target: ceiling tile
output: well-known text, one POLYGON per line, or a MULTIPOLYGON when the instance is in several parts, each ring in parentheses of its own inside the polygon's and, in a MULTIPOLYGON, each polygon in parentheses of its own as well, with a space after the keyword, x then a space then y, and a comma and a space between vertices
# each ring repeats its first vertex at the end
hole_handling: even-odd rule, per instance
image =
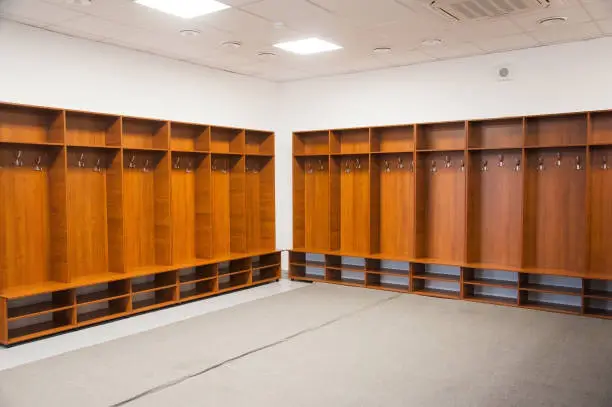
POLYGON ((69 20, 60 24, 48 27, 54 31, 61 32, 86 38, 98 39, 111 38, 127 38, 135 34, 137 29, 89 15, 84 16, 69 20))
POLYGON ((476 22, 458 22, 450 25, 448 29, 444 30, 440 36, 446 39, 451 39, 462 42, 477 41, 486 38, 508 36, 522 33, 523 31, 518 25, 508 18, 501 17, 489 20, 476 22))
POLYGON ((612 17, 612 3, 608 0, 604 1, 596 0, 598 1, 593 0, 587 1, 583 1, 583 6, 591 17, 595 20, 602 20, 607 18, 612 17))
POLYGON ((392 53, 387 55, 378 55, 374 57, 382 62, 383 62, 385 66, 401 66, 414 64, 432 61, 436 59, 436 58, 421 51, 404 51, 406 52, 392 50, 392 53))
POLYGON ((332 28, 341 25, 346 25, 346 22, 339 21, 330 13, 304 0, 263 0, 243 7, 244 10, 261 17, 271 22, 283 23, 288 28, 292 30, 301 31, 303 36, 322 35, 329 33, 332 28))
POLYGON ((443 45, 427 47, 423 47, 422 52, 426 53, 426 54, 439 59, 456 58, 482 54, 484 50, 482 50, 473 44, 469 43, 461 43, 459 44, 447 45, 443 45))
POLYGON ((0 15, 19 21, 40 23, 40 26, 47 26, 63 22, 83 15, 83 14, 63 7, 37 0, 4 0, 0 2, 0 15))
POLYGON ((403 19, 416 17, 416 13, 409 9, 392 0, 378 0, 374 3, 370 0, 311 0, 311 2, 320 6, 337 16, 347 19, 350 23, 356 27, 369 27, 381 24, 392 22, 403 19))
POLYGON ((548 27, 533 31, 529 33, 532 36, 542 44, 550 44, 595 38, 601 35, 601 31, 596 23, 591 22, 577 25, 567 25, 548 27))
POLYGON ((604 34, 608 35, 612 35, 612 18, 604 20, 602 20, 598 21, 597 24, 598 26, 604 34))
POLYGON ((497 52, 534 47, 540 43, 528 34, 516 34, 518 35, 513 35, 501 37, 488 38, 484 38, 474 41, 475 45, 487 52, 497 52))

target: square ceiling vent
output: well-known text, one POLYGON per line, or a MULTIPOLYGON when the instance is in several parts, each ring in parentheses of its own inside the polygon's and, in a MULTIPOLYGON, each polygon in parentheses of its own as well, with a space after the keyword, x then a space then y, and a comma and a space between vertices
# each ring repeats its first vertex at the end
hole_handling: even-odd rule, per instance
POLYGON ((447 18, 454 21, 470 21, 486 19, 539 10, 550 6, 550 0, 435 0, 430 2, 430 7, 447 18))

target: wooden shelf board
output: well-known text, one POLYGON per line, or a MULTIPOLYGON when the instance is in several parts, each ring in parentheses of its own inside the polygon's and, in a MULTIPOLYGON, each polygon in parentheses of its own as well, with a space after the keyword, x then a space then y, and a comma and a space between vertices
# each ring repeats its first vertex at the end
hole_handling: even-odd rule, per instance
POLYGON ((450 299, 459 299, 460 293, 458 292, 447 290, 428 288, 414 290, 410 293, 425 296, 436 297, 450 299))
POLYGON ((575 296, 581 296, 583 291, 579 288, 567 287, 550 285, 546 285, 529 283, 529 284, 520 285, 519 290, 524 291, 529 291, 536 292, 557 294, 575 296))
POLYGON ((493 147, 468 147, 468 151, 488 151, 507 150, 521 150, 524 148, 521 146, 512 146, 502 147, 497 146, 493 147))
POLYGON ((197 299, 208 297, 216 294, 217 293, 213 290, 206 292, 201 292, 194 288, 194 289, 183 291, 180 294, 180 298, 179 302, 184 302, 191 301, 197 299))
POLYGON ((268 264, 262 265, 256 265, 256 263, 252 263, 252 270, 258 270, 270 268, 275 267, 280 267, 281 265, 281 263, 268 264))
POLYGON ((228 284, 230 283, 226 283, 224 284, 220 284, 219 286, 219 290, 215 293, 217 294, 240 289, 245 288, 249 286, 249 283, 246 283, 239 285, 232 286, 228 284))
POLYGON ((409 292, 409 288, 407 285, 403 285, 388 283, 373 284, 369 283, 371 284, 366 284, 366 287, 369 288, 380 290, 398 292, 404 293, 408 293, 409 292))
POLYGON ((62 147, 65 145, 62 143, 57 142, 53 142, 37 141, 38 142, 30 141, 20 141, 12 140, 0 139, 0 144, 9 144, 22 145, 43 146, 47 146, 62 147))
POLYGON ((528 301, 525 303, 519 305, 523 308, 563 313, 575 315, 581 315, 581 306, 575 306, 543 302, 528 301))
POLYGON ((60 291, 72 288, 71 284, 50 281, 42 283, 5 289, 0 292, 0 296, 7 299, 13 299, 32 296, 42 294, 58 291, 60 291))
POLYGON ((465 148, 453 148, 441 149, 435 148, 433 149, 416 149, 417 153, 422 152, 461 152, 465 151, 465 148))
POLYGON ((422 258, 416 258, 411 261, 411 262, 415 263, 428 264, 432 264, 449 266, 460 267, 464 267, 465 264, 463 262, 453 261, 449 261, 440 259, 424 257, 420 257, 422 258))
POLYGON ((145 147, 135 147, 123 146, 123 150, 126 151, 144 151, 163 152, 167 152, 170 151, 166 148, 145 147))
POLYGON ((243 156, 244 154, 245 153, 237 152, 226 152, 228 151, 223 152, 215 151, 211 151, 210 153, 211 155, 215 155, 234 156, 243 156))
POLYGON ((485 286, 501 288, 518 289, 518 282, 508 281, 504 280, 490 279, 476 279, 474 280, 464 280, 464 284, 470 285, 485 286))
POLYGON ((119 146, 97 145, 86 144, 72 143, 67 143, 66 146, 68 148, 81 148, 94 149, 98 149, 119 150, 123 147, 119 146))
POLYGON ((308 261, 304 263, 294 262, 290 263, 290 266, 307 267, 317 268, 321 268, 322 269, 326 267, 324 262, 312 261, 308 261))
POLYGON ((325 281, 332 284, 336 284, 349 286, 358 287, 365 287, 365 281, 350 279, 346 278, 346 279, 335 280, 327 279, 325 281))
POLYGON ((597 308, 588 308, 588 306, 585 310, 585 315, 597 317, 601 318, 612 319, 612 310, 601 309, 597 308))
POLYGON ((84 276, 79 277, 73 280, 73 282, 69 284, 76 288, 84 286, 93 285, 122 280, 126 280, 130 277, 123 273, 106 272, 108 273, 102 273, 84 276))
POLYGON ((49 335, 69 330, 75 328, 75 325, 69 324, 58 324, 53 321, 44 322, 13 329, 9 329, 9 338, 8 343, 11 344, 26 341, 40 337, 49 335))
POLYGON ((327 153, 293 153, 294 157, 327 157, 331 154, 327 153))
POLYGON ((485 263, 471 262, 464 265, 467 268, 479 269, 484 270, 495 270, 511 272, 521 272, 524 270, 520 267, 512 266, 497 264, 489 263, 485 263))
POLYGON ((253 157, 273 157, 276 155, 273 153, 260 153, 262 152, 255 153, 252 152, 244 154, 248 157, 250 156, 253 157))
POLYGON ((12 321, 34 317, 55 312, 62 311, 70 309, 75 306, 71 304, 62 306, 57 306, 50 301, 48 302, 37 303, 33 304, 16 307, 8 308, 8 321, 12 321))
POLYGON ((174 152, 190 154, 201 154, 203 155, 210 154, 210 151, 206 150, 193 149, 174 148, 174 147, 169 151, 174 152))
POLYGON ((109 301, 121 298, 129 297, 131 295, 128 293, 114 295, 108 290, 104 290, 91 293, 78 295, 77 298, 77 306, 81 306, 91 304, 102 302, 109 301))
POLYGON ((327 265, 326 268, 331 270, 346 271, 361 273, 365 273, 366 272, 365 265, 363 266, 347 265, 327 265))
POLYGON ((160 308, 176 303, 175 299, 161 302, 158 303, 155 298, 150 298, 142 300, 132 302, 133 313, 138 313, 160 308))
POLYGON ((402 270, 390 268, 380 268, 378 269, 368 269, 365 271, 369 274, 375 274, 386 275, 402 277, 407 277, 411 276, 409 270, 402 270))
POLYGON ((119 318, 119 317, 127 315, 129 312, 125 311, 113 313, 109 308, 104 308, 92 311, 91 311, 77 315, 77 327, 89 325, 105 321, 111 319, 119 318))
POLYGON ((611 300, 612 302, 612 292, 608 291, 590 290, 585 290, 584 296, 585 298, 589 298, 605 300, 611 300))
POLYGON ((478 295, 476 296, 470 296, 464 297, 464 300, 474 302, 478 302, 497 305, 512 306, 517 307, 517 299, 491 295, 478 295))
POLYGON ((259 280, 253 280, 252 285, 258 285, 266 283, 274 282, 280 278, 279 276, 277 276, 273 277, 259 280))
POLYGON ((331 156, 347 156, 364 155, 368 155, 370 154, 369 151, 367 152, 340 152, 330 153, 331 156))
POLYGON ((175 266, 157 265, 150 266, 145 266, 134 268, 128 271, 125 275, 128 278, 140 277, 157 274, 170 271, 176 270, 175 266))
POLYGON ((229 276, 240 274, 248 273, 251 272, 251 269, 249 268, 241 270, 235 271, 230 272, 228 269, 227 271, 219 269, 218 276, 218 277, 229 276))
POLYGON ((132 294, 138 294, 151 292, 160 291, 176 287, 176 283, 158 286, 153 280, 149 282, 145 282, 132 285, 132 294))
POLYGON ((181 285, 188 284, 192 284, 205 281, 213 280, 217 278, 217 276, 200 277, 196 276, 194 278, 190 278, 194 276, 189 275, 190 279, 186 279, 182 278, 187 276, 180 276, 179 284, 181 285))
POLYGON ((460 276, 451 275, 438 273, 428 273, 416 274, 416 273, 412 275, 412 278, 416 279, 427 280, 438 281, 442 281, 459 282, 460 280, 460 276))
POLYGON ((585 147, 588 145, 585 143, 580 143, 576 144, 561 144, 534 146, 533 145, 529 146, 526 145, 524 148, 527 149, 543 149, 564 148, 578 148, 585 147))
POLYGON ((290 276, 291 279, 302 281, 313 282, 322 282, 326 281, 324 276, 319 276, 307 275, 305 276, 290 276))
POLYGON ((390 154, 410 154, 414 153, 414 150, 410 149, 412 150, 400 150, 380 151, 371 151, 371 154, 375 155, 390 154))

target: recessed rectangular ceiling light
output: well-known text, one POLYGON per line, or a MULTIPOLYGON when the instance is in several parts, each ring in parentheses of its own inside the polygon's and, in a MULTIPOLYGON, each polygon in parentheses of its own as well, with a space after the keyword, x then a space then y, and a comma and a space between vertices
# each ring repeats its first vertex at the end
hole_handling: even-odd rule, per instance
POLYGON ((231 7, 216 0, 135 0, 136 3, 145 6, 152 8, 165 13, 188 19, 212 13, 231 7))
POLYGON ((302 55, 312 54, 337 50, 342 49, 342 47, 338 45, 316 38, 306 38, 308 39, 278 43, 273 46, 291 52, 302 55))

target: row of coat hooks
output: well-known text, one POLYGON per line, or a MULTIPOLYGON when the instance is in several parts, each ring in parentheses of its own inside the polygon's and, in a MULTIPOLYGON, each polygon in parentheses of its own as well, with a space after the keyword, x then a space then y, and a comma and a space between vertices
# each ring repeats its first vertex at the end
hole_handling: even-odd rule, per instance
MULTIPOLYGON (((143 163, 141 170, 141 171, 146 173, 150 172, 153 168, 152 164, 153 164, 150 159, 146 158, 143 163)), ((128 168, 131 169, 137 169, 136 159, 136 155, 132 154, 128 162, 128 168)))
MULTIPOLYGON (((229 169, 229 160, 224 160, 212 159, 212 171, 218 171, 224 174, 228 173, 229 169)), ((258 161, 254 159, 249 161, 247 158, 245 170, 247 173, 251 173, 255 174, 259 173, 261 169, 258 161)))
MULTIPOLYGON (((22 150, 18 150, 15 152, 15 156, 11 163, 15 167, 19 168, 24 166, 24 153, 22 150)), ((37 155, 35 159, 32 162, 31 166, 34 171, 42 171, 44 166, 43 161, 43 155, 37 155)))
MULTIPOLYGON (((579 171, 584 169, 584 164, 583 166, 582 160, 580 156, 575 156, 572 164, 575 170, 579 171)), ((545 159, 543 156, 539 156, 537 160, 537 164, 536 169, 539 172, 546 170, 545 159)), ((562 155, 560 152, 555 155, 554 167, 558 168, 562 166, 564 160, 562 155)), ((607 169, 608 165, 607 164, 607 158, 604 160, 602 168, 607 169)))
MULTIPOLYGON (((395 159, 394 167, 401 170, 406 168, 406 166, 404 162, 404 158, 402 156, 398 156, 396 160, 395 159)), ((392 171, 392 161, 386 159, 383 161, 384 171, 386 173, 388 173, 392 171)), ((408 170, 411 172, 415 171, 414 170, 414 163, 411 159, 408 165, 408 170)))

